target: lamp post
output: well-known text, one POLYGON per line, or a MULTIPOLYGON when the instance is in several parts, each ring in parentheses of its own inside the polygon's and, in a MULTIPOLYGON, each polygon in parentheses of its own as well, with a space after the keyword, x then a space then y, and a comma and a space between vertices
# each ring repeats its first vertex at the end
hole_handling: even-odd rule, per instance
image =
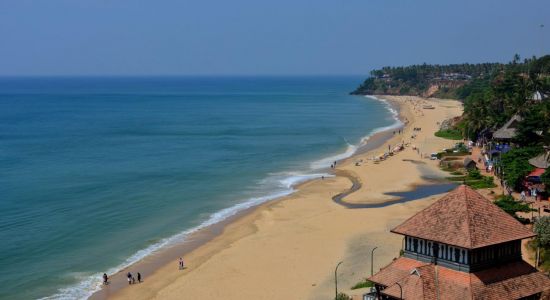
POLYGON ((403 290, 401 285, 397 282, 395 283, 399 286, 400 290, 400 298, 398 299, 404 299, 402 298, 403 294, 403 290))
POLYGON ((342 261, 338 263, 335 269, 335 299, 337 299, 338 295, 338 288, 337 273, 338 267, 344 262, 342 261))
POLYGON ((374 251, 379 247, 374 247, 371 252, 371 276, 373 276, 373 259, 374 251))

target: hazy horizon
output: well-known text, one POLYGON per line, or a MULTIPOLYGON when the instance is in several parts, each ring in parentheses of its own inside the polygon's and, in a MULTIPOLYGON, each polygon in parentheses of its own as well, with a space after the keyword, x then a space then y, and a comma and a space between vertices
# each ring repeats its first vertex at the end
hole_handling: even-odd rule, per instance
POLYGON ((550 23, 541 28, 550 13, 550 2, 538 0, 524 2, 520 5, 515 1, 488 1, 481 3, 471 0, 450 3, 393 1, 376 2, 364 0, 299 2, 286 0, 276 2, 260 3, 252 0, 187 2, 164 0, 152 2, 114 1, 85 1, 53 0, 47 1, 5 0, 0 3, 0 34, 3 40, 0 50, 0 76, 221 76, 361 76, 378 67, 428 63, 433 64, 496 62, 509 62, 517 52, 522 58, 542 55, 550 51, 550 23))

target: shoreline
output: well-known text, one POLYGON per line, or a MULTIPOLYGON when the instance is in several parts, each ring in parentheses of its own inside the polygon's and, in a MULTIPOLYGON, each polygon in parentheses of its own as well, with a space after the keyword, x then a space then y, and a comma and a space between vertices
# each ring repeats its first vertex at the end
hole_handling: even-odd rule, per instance
MULTIPOLYGON (((290 187, 293 191, 286 195, 276 196, 273 198, 238 211, 222 220, 195 230, 187 235, 183 241, 179 241, 166 245, 162 245, 156 250, 148 254, 127 266, 119 269, 116 273, 109 275, 110 282, 109 289, 103 288, 92 293, 88 298, 92 300, 105 299, 109 298, 111 294, 128 287, 126 279, 126 274, 129 269, 139 269, 142 276, 147 277, 162 267, 174 262, 185 253, 191 252, 211 241, 223 233, 224 229, 229 225, 234 223, 257 210, 267 207, 271 202, 283 201, 288 197, 297 192, 301 186, 320 179, 315 177, 296 183, 290 187)), ((346 162, 361 154, 376 150, 393 136, 392 131, 405 126, 400 114, 401 107, 398 103, 374 96, 368 96, 362 96, 376 101, 383 102, 388 106, 388 110, 393 116, 396 121, 392 124, 387 126, 376 128, 370 133, 363 137, 360 142, 356 147, 354 153, 347 157, 337 160, 338 163, 346 162)), ((318 169, 316 173, 326 173, 331 176, 335 176, 333 171, 327 167, 326 169, 318 169)), ((329 160, 329 158, 345 155, 345 152, 322 159, 311 163, 313 164, 322 160, 329 160)), ((181 233, 166 239, 176 238, 181 233)))
MULTIPOLYGON (((131 290, 136 290, 136 288, 128 288, 123 274, 130 269, 135 270, 139 269, 146 281, 151 276, 153 278, 164 269, 168 268, 171 262, 175 264, 176 259, 183 253, 190 256, 211 244, 215 244, 217 239, 220 239, 238 224, 247 223, 247 227, 257 219, 259 213, 270 210, 284 202, 289 201, 304 190, 309 188, 322 179, 312 179, 298 184, 293 187, 296 191, 292 194, 270 200, 261 204, 247 208, 220 222, 201 229, 188 236, 187 240, 180 245, 172 246, 152 254, 127 268, 123 269, 111 277, 116 283, 93 294, 89 299, 102 299, 114 296, 125 298, 124 293, 131 290)), ((367 143, 358 148, 352 156, 339 161, 338 168, 352 164, 353 160, 380 149, 387 143, 393 143, 400 138, 391 132, 401 127, 392 125, 385 130, 373 133, 369 138, 367 143)), ((380 101, 385 101, 393 108, 398 108, 397 114, 401 120, 405 119, 411 121, 410 112, 404 111, 412 109, 398 100, 385 98, 380 101)), ((254 228, 243 231, 241 227, 241 232, 238 236, 234 236, 233 242, 254 233, 254 228)), ((191 268, 195 268, 208 260, 208 255, 203 255, 201 259, 194 259, 191 268)), ((324 182, 333 181, 347 182, 346 178, 326 178, 324 182)), ((172 282, 165 282, 160 286, 155 284, 152 290, 163 289, 172 282)), ((386 202, 399 197, 387 195, 381 202, 386 202)), ((218 253, 226 247, 205 252, 211 255, 218 253)), ((413 180, 418 184, 426 183, 421 177, 413 180)), ((414 189, 414 185, 410 184, 403 189, 397 190, 407 190, 414 189)), ((350 174, 361 181, 360 176, 353 175, 353 170, 349 170, 350 174)), ((411 126, 414 122, 409 122, 403 131, 411 126)))

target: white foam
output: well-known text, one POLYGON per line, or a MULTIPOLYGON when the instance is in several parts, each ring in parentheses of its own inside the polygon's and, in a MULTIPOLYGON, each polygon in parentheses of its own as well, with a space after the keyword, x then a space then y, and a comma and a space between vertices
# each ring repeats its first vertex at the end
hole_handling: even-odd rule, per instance
MULTIPOLYGON (((165 247, 182 242, 191 234, 201 229, 218 223, 240 212, 249 208, 266 202, 272 200, 289 195, 295 192, 294 186, 300 183, 310 180, 323 177, 333 177, 333 175, 322 173, 306 174, 295 172, 286 172, 282 173, 275 173, 262 182, 265 184, 271 181, 276 182, 278 189, 267 196, 249 198, 248 200, 234 205, 211 214, 207 220, 195 227, 158 242, 138 251, 116 267, 107 270, 106 274, 114 274, 139 261, 149 255, 165 247)), ((101 289, 102 281, 102 273, 90 274, 80 273, 74 277, 81 279, 78 283, 69 287, 59 289, 56 294, 40 299, 49 300, 87 299, 94 293, 101 289)))
POLYGON ((358 147, 354 145, 347 143, 347 147, 345 152, 341 153, 321 159, 310 164, 310 168, 314 170, 322 169, 331 167, 329 166, 335 162, 333 161, 338 161, 350 157, 356 152, 358 147))
MULTIPOLYGON (((295 191, 294 186, 300 183, 310 180, 323 177, 333 177, 333 175, 322 173, 312 173, 285 172, 281 173, 273 173, 267 178, 261 181, 262 185, 271 186, 275 185, 277 187, 275 191, 265 196, 249 198, 245 201, 211 214, 207 220, 197 226, 170 237, 162 240, 143 249, 138 251, 123 262, 117 266, 107 270, 106 274, 114 274, 139 261, 149 255, 165 247, 182 242, 191 234, 201 229, 223 221, 232 216, 251 207, 282 197, 292 194, 295 191)), ((46 300, 52 300, 87 299, 94 293, 101 289, 102 281, 102 273, 90 274, 80 274, 74 276, 80 279, 78 283, 68 287, 59 289, 57 293, 51 296, 40 298, 46 300)), ((347 143, 347 148, 345 152, 321 159, 310 164, 311 169, 316 170, 328 168, 333 162, 350 157, 357 151, 358 146, 347 143)), ((366 136, 361 139, 361 145, 366 144, 369 138, 376 133, 401 127, 404 124, 399 120, 397 111, 395 111, 387 101, 373 96, 365 96, 371 99, 383 102, 386 106, 395 122, 391 125, 374 129, 366 136)))
POLYGON ((368 95, 364 97, 381 102, 385 104, 386 108, 390 113, 391 117, 394 121, 391 125, 382 127, 375 128, 365 136, 361 138, 360 145, 354 145, 347 143, 347 147, 345 152, 321 159, 310 164, 310 168, 314 170, 322 169, 330 167, 333 162, 348 158, 355 154, 358 148, 367 144, 368 140, 374 135, 378 133, 395 129, 402 127, 404 124, 399 118, 399 114, 391 105, 387 100, 379 98, 375 96, 368 95))

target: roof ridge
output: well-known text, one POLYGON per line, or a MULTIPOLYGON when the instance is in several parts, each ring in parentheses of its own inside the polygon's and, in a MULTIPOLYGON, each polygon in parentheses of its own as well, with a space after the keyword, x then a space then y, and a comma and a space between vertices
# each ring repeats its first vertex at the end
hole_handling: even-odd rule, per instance
POLYGON ((495 205, 492 201, 482 195, 477 191, 466 185, 461 185, 427 207, 413 215, 390 231, 396 233, 447 244, 458 247, 472 249, 514 240, 518 240, 534 236, 532 232, 514 218, 495 205))
POLYGON ((465 194, 464 200, 465 198, 466 210, 466 216, 467 214, 466 220, 468 231, 468 238, 470 245, 468 246, 472 247, 473 245, 472 237, 473 237, 472 231, 472 227, 470 223, 470 216, 469 201, 468 189, 467 191, 466 185, 463 185, 463 189, 465 194))

